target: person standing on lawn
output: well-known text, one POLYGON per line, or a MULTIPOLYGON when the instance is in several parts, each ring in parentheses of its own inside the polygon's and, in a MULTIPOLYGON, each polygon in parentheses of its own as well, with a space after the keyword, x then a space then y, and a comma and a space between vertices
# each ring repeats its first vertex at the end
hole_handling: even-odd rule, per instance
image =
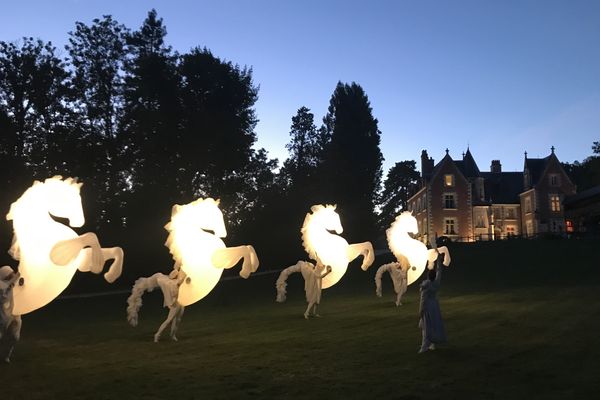
POLYGON ((447 340, 439 304, 437 297, 437 292, 440 286, 442 272, 442 263, 444 259, 444 254, 439 254, 436 260, 434 269, 428 271, 427 278, 420 284, 420 290, 419 326, 422 332, 422 342, 421 347, 418 353, 423 353, 429 350, 434 350, 436 344, 447 342, 447 340))

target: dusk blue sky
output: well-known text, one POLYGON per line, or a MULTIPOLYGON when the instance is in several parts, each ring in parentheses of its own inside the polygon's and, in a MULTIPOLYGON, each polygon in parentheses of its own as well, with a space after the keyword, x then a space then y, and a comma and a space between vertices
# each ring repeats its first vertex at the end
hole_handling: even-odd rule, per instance
POLYGON ((181 53, 195 46, 207 47, 218 57, 253 68, 254 81, 260 88, 256 109, 258 118, 256 146, 265 148, 281 161, 286 157, 291 118, 301 106, 310 107, 319 126, 337 82, 358 82, 367 93, 382 134, 381 148, 385 158, 384 173, 397 161, 419 158, 423 148, 437 161, 443 157, 446 146, 455 160, 469 146, 481 170, 488 170, 491 159, 500 159, 505 171, 522 170, 524 150, 532 157, 545 157, 553 145, 561 161, 582 160, 591 154, 592 141, 600 141, 600 1, 590 0, 486 1, 400 1, 255 0, 241 1, 30 0, 26 2, 2 1, 0 11, 0 41, 14 41, 23 36, 38 37, 63 48, 77 20, 90 24, 92 19, 108 13, 131 29, 137 29, 151 8, 156 8, 168 29, 167 42, 181 53))

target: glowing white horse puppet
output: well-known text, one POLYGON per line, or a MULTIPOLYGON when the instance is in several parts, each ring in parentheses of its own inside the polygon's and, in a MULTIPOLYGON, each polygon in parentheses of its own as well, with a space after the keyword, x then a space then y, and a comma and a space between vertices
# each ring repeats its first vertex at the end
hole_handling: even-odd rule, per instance
POLYGON ((328 288, 336 284, 346 272, 348 263, 362 255, 363 259, 361 267, 365 272, 374 260, 374 252, 371 242, 366 242, 355 244, 348 244, 345 239, 339 236, 343 231, 339 216, 335 211, 336 205, 314 205, 306 216, 301 230, 303 246, 310 259, 315 260, 317 265, 304 261, 298 261, 298 263, 283 270, 276 282, 277 295, 276 302, 284 302, 286 298, 286 282, 289 275, 296 272, 301 272, 305 281, 305 288, 308 305, 305 315, 306 319, 312 310, 316 316, 316 307, 320 300, 320 290, 328 288), (331 271, 325 275, 321 274, 326 267, 331 267, 331 271), (311 280, 318 279, 316 286, 311 280))
POLYGON ((418 234, 418 226, 416 218, 410 212, 406 211, 398 215, 386 233, 388 244, 392 252, 398 261, 383 265, 379 268, 375 276, 376 288, 376 293, 379 298, 382 294, 381 283, 381 278, 384 272, 389 272, 393 282, 395 291, 397 295, 396 305, 400 305, 401 298, 407 287, 419 278, 426 268, 432 269, 439 254, 445 254, 443 265, 448 266, 451 261, 450 254, 448 248, 444 246, 438 248, 432 240, 432 248, 428 250, 425 244, 411 237, 409 233, 418 234))
POLYGON ((68 219, 70 227, 80 227, 85 223, 80 194, 81 184, 74 179, 57 176, 41 182, 37 181, 12 205, 6 218, 13 221, 14 237, 9 253, 14 259, 19 261, 18 271, 23 279, 23 284, 15 286, 13 291, 14 299, 13 315, 19 316, 43 307, 59 295, 69 284, 77 269, 83 272, 101 273, 106 260, 113 260, 108 272, 103 275, 110 284, 122 274, 123 252, 120 247, 101 248, 97 236, 93 233, 78 234, 69 227, 54 220, 51 216, 68 219))
POLYGON ((164 297, 164 306, 169 308, 168 317, 159 328, 154 337, 156 343, 164 330, 171 323, 171 338, 177 341, 176 334, 185 307, 198 301, 211 292, 220 279, 224 268, 232 268, 243 258, 241 277, 248 278, 251 273, 256 271, 260 263, 253 247, 249 245, 227 248, 221 238, 226 237, 226 231, 218 200, 208 198, 198 200, 183 206, 177 205, 173 206, 171 220, 164 228, 170 233, 165 244, 169 249, 175 262, 173 271, 168 276, 158 272, 150 277, 137 279, 128 300, 128 320, 133 327, 138 324, 138 313, 142 303, 141 298, 144 292, 160 286, 164 297))

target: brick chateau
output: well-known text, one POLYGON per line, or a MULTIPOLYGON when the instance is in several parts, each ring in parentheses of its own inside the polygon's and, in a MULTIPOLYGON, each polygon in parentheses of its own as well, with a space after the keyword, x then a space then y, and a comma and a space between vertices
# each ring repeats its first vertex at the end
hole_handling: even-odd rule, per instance
POLYGON ((462 160, 453 160, 446 149, 445 156, 437 163, 423 150, 421 156, 421 187, 408 201, 408 208, 418 220, 420 240, 428 242, 430 237, 446 236, 453 240, 463 241, 490 240, 506 238, 512 235, 533 236, 545 232, 560 233, 572 230, 570 222, 565 220, 563 201, 565 197, 575 194, 576 188, 562 167, 552 147, 550 154, 544 158, 528 158, 525 152, 523 172, 502 172, 500 160, 492 160, 489 172, 481 172, 469 149, 463 155, 462 160))

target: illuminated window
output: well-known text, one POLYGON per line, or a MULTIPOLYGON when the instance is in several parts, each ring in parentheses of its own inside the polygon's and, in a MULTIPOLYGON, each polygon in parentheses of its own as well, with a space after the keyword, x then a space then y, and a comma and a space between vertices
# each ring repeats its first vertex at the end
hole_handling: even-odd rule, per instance
POLYGON ((455 223, 455 219, 451 218, 447 218, 446 220, 445 218, 445 234, 451 235, 455 235, 456 233, 455 228, 456 224, 455 223))
POLYGON ((511 225, 507 226, 506 227, 506 232, 507 236, 513 236, 517 233, 516 232, 515 226, 509 226, 511 225))
POLYGON ((450 174, 446 174, 445 176, 444 174, 444 185, 447 187, 453 187, 455 183, 454 182, 454 175, 450 174))
POLYGON ((452 209, 456 208, 455 195, 453 194, 445 194, 444 197, 444 208, 448 209, 452 209))
POLYGON ((567 220, 566 223, 566 231, 570 233, 574 232, 573 221, 569 220, 567 220))
POLYGON ((561 208, 560 203, 560 196, 558 195, 550 195, 550 199, 551 211, 556 212, 560 212, 561 208))

